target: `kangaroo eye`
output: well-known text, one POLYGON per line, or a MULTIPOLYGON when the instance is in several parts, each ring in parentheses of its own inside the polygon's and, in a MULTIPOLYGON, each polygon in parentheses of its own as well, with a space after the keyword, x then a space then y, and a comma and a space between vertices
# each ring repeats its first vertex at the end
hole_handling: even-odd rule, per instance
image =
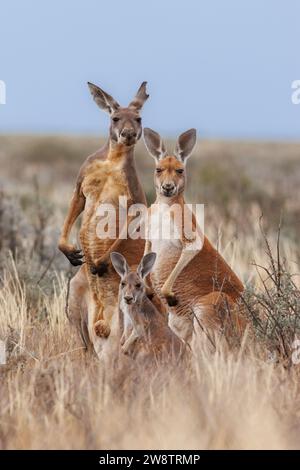
POLYGON ((121 282, 121 286, 124 287, 125 287, 126 283, 125 282, 121 282))
POLYGON ((113 117, 112 120, 113 122, 117 122, 121 119, 118 117, 113 117))
POLYGON ((176 172, 178 174, 183 174, 184 170, 182 169, 177 169, 176 172))
POLYGON ((156 173, 161 173, 163 170, 160 168, 156 168, 156 173))
POLYGON ((141 283, 138 283, 134 286, 137 288, 141 288, 141 283))
POLYGON ((142 122, 142 118, 141 117, 137 117, 139 118, 136 118, 136 122, 141 123, 142 122))

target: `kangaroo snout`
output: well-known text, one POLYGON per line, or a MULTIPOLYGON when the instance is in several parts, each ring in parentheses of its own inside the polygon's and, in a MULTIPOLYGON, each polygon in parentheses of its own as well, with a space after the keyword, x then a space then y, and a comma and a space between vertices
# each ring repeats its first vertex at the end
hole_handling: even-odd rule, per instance
POLYGON ((162 188, 166 190, 167 191, 169 191, 175 188, 175 184, 173 183, 166 183, 162 185, 162 188))
POLYGON ((125 144, 127 145, 131 145, 135 143, 137 138, 137 133, 134 128, 129 128, 125 127, 120 133, 120 137, 125 144))
POLYGON ((176 188, 175 184, 171 182, 172 183, 163 183, 161 187, 164 194, 167 196, 173 195, 176 190, 176 188))
POLYGON ((121 136, 125 138, 135 138, 137 135, 136 131, 132 128, 133 129, 129 128, 124 128, 121 132, 121 136))
POLYGON ((130 304, 134 302, 134 297, 131 295, 126 295, 125 294, 124 299, 127 304, 130 304))
POLYGON ((163 189, 167 190, 171 190, 175 188, 175 185, 172 183, 167 183, 162 185, 163 189))

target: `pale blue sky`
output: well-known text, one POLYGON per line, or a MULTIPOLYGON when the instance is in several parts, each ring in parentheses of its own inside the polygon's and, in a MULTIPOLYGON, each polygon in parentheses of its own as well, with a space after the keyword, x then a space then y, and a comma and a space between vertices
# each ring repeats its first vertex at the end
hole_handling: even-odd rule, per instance
POLYGON ((150 97, 143 112, 144 124, 170 136, 190 127, 196 127, 203 138, 287 138, 300 139, 300 107, 291 103, 291 81, 300 78, 300 0, 294 0, 107 0, 2 0, 0 8, 0 79, 7 83, 7 105, 0 105, 0 132, 55 132, 102 133, 107 130, 108 118, 91 100, 86 84, 88 80, 97 83, 123 104, 127 104, 142 80, 147 80, 150 97))

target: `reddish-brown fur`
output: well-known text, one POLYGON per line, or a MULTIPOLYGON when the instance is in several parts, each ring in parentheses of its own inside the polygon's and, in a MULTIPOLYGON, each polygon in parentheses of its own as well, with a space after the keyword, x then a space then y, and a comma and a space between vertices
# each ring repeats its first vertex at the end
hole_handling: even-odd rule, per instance
POLYGON ((146 204, 145 196, 137 175, 134 160, 134 146, 141 134, 141 120, 139 112, 144 102, 148 97, 145 90, 146 83, 143 82, 135 98, 127 108, 123 108, 109 95, 95 85, 89 84, 93 97, 98 105, 110 113, 111 117, 110 136, 109 140, 105 146, 86 160, 79 173, 75 190, 62 232, 59 245, 60 250, 66 255, 72 264, 77 265, 82 264, 82 254, 68 240, 72 227, 79 214, 83 211, 83 220, 80 232, 80 239, 84 256, 86 261, 71 281, 69 301, 69 315, 71 320, 83 334, 85 340, 90 339, 94 346, 98 336, 109 337, 111 322, 117 306, 117 300, 119 280, 110 263, 110 253, 116 249, 126 256, 131 266, 136 266, 141 258, 144 250, 144 240, 119 239, 120 227, 118 227, 117 239, 102 239, 97 236, 96 229, 98 219, 96 211, 100 203, 111 203, 118 213, 119 196, 126 196, 128 207, 135 203, 146 204))
MULTIPOLYGON (((191 239, 182 235, 180 240, 175 241, 151 238, 146 243, 146 252, 153 251, 157 253, 157 259, 152 276, 153 281, 156 292, 161 294, 171 307, 170 324, 179 335, 187 340, 191 338, 194 314, 204 326, 210 329, 223 328, 229 317, 239 331, 245 326, 245 321, 238 313, 237 304, 243 289, 242 283, 220 254, 202 233, 193 216, 193 228, 196 234, 191 239)), ((168 208, 175 204, 182 208, 182 214, 185 201, 184 197, 185 177, 185 163, 176 155, 165 155, 162 141, 159 145, 163 152, 156 160, 155 183, 157 197, 154 205, 149 208, 149 231, 156 212, 164 214, 163 205, 168 208), (165 189, 172 186, 174 194, 169 196, 165 189)), ((183 219, 173 217, 174 224, 180 225, 178 233, 184 233, 183 226, 183 219)), ((155 148, 151 147, 152 130, 148 130, 148 149, 154 156, 155 148)), ((158 134, 154 133, 154 137, 156 140, 158 134)))
POLYGON ((122 326, 121 351, 125 354, 129 355, 135 358, 140 358, 159 361, 164 360, 178 359, 183 355, 184 349, 184 343, 172 332, 167 323, 167 317, 164 313, 160 312, 146 295, 146 287, 144 279, 151 269, 155 260, 155 253, 149 253, 146 257, 142 259, 140 264, 136 271, 131 270, 128 265, 125 258, 119 253, 113 253, 112 258, 114 266, 121 278, 119 290, 119 308, 122 315, 122 326))

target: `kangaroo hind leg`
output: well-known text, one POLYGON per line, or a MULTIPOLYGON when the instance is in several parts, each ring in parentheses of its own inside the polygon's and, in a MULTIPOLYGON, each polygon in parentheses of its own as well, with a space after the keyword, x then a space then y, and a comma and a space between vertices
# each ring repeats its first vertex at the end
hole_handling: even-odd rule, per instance
POLYGON ((224 336, 229 345, 236 341, 240 341, 242 335, 245 329, 246 323, 245 319, 240 315, 239 306, 230 296, 225 293, 218 291, 214 291, 202 297, 194 308, 194 326, 196 334, 200 329, 208 335, 216 337, 224 336))
POLYGON ((87 319, 86 293, 88 289, 88 284, 87 279, 85 273, 84 267, 81 267, 75 275, 70 281, 69 292, 67 302, 67 311, 66 309, 67 316, 72 325, 76 328, 83 342, 87 349, 89 346, 89 341, 87 336, 84 330, 84 324, 87 319))

